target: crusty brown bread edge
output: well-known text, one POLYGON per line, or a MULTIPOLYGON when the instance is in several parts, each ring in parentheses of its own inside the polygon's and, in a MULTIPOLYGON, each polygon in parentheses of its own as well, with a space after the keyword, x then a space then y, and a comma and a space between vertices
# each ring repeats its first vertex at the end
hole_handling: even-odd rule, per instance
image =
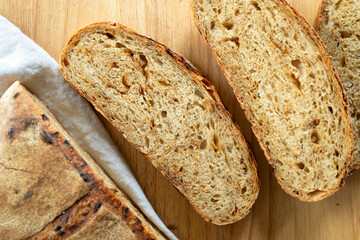
MULTIPOLYGON (((63 66, 66 53, 74 40, 76 38, 84 31, 98 25, 106 25, 110 27, 121 28, 157 46, 169 55, 180 65, 193 75, 202 85, 210 94, 223 112, 232 119, 241 136, 243 141, 246 143, 250 158, 250 165, 256 175, 256 179, 253 183, 256 190, 250 206, 244 214, 227 222, 215 221, 204 216, 199 210, 195 208, 193 202, 185 196, 181 188, 179 188, 174 180, 168 177, 168 174, 162 169, 156 167, 166 179, 168 179, 177 190, 186 200, 200 216, 209 222, 219 225, 223 225, 233 223, 243 218, 248 214, 258 195, 260 186, 260 181, 258 177, 257 166, 254 156, 250 147, 239 127, 233 119, 229 112, 225 108, 218 93, 213 85, 199 73, 197 69, 189 62, 186 59, 174 52, 164 45, 150 38, 137 33, 131 29, 116 22, 96 22, 81 28, 72 35, 66 45, 62 50, 59 62, 61 73, 71 86, 89 101, 95 108, 98 111, 115 127, 114 120, 103 111, 86 93, 72 84, 69 80, 63 66)), ((129 141, 131 145, 132 145, 146 157, 148 161, 152 162, 147 155, 140 151, 140 147, 129 141)), ((117 129, 128 141, 128 138, 121 129, 117 128, 117 129)))
MULTIPOLYGON (((94 179, 100 182, 104 182, 105 187, 109 189, 109 193, 114 195, 121 201, 123 205, 130 209, 129 212, 133 212, 136 217, 141 220, 144 225, 143 231, 146 232, 148 231, 154 235, 159 239, 166 239, 158 229, 154 227, 152 222, 147 219, 145 215, 140 212, 134 205, 130 199, 122 192, 112 180, 104 171, 95 161, 81 146, 62 124, 60 122, 56 116, 52 113, 38 97, 33 94, 27 89, 24 86, 20 81, 16 81, 13 85, 22 92, 25 92, 33 100, 37 107, 41 112, 45 113, 47 117, 59 132, 69 142, 71 146, 73 146, 77 153, 91 168, 89 172, 93 174, 94 179)), ((59 141, 59 139, 52 138, 52 141, 59 141)))
MULTIPOLYGON (((333 91, 341 95, 344 102, 344 108, 347 114, 346 120, 351 128, 351 133, 353 137, 350 115, 348 104, 348 98, 343 91, 343 87, 339 77, 326 51, 326 48, 320 37, 316 31, 304 17, 285 0, 278 0, 282 3, 291 11, 293 12, 295 17, 302 26, 306 29, 309 36, 314 42, 319 49, 324 59, 326 64, 333 72, 338 84, 333 84, 337 91, 333 91)), ((312 202, 318 201, 332 195, 344 185, 346 176, 345 172, 347 167, 343 171, 344 178, 343 178, 338 186, 330 191, 326 194, 322 196, 308 197, 310 196, 301 196, 294 193, 285 190, 285 186, 283 182, 276 172, 273 166, 273 161, 261 138, 260 134, 254 123, 254 119, 252 119, 251 115, 248 110, 244 108, 244 104, 241 100, 240 96, 234 91, 233 84, 233 80, 223 71, 235 94, 249 122, 251 123, 253 132, 257 139, 261 148, 264 152, 265 156, 271 167, 277 180, 282 188, 289 194, 294 197, 299 198, 301 201, 312 202)), ((204 39, 207 43, 221 68, 224 69, 219 57, 215 51, 209 46, 209 41, 205 35, 201 31, 196 21, 195 13, 194 8, 195 8, 193 0, 191 0, 192 17, 195 25, 204 39)), ((353 159, 353 150, 352 150, 350 156, 347 157, 346 166, 349 166, 353 159)), ((352 138, 351 147, 353 149, 354 147, 354 143, 352 138)))
MULTIPOLYGON (((318 11, 315 21, 314 28, 316 31, 319 36, 319 34, 320 30, 322 21, 323 21, 323 17, 325 8, 325 0, 322 0, 319 8, 318 11)), ((326 49, 326 45, 324 44, 325 49, 326 49)))

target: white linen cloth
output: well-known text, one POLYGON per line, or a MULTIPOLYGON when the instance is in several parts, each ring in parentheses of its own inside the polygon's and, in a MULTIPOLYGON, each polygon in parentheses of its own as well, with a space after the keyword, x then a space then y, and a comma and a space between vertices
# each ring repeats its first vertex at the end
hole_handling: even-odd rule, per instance
POLYGON ((97 162, 115 182, 119 187, 123 191, 132 199, 147 217, 166 235, 171 239, 177 239, 173 233, 167 228, 156 214, 114 143, 87 101, 80 96, 64 79, 59 71, 57 62, 52 58, 39 46, 25 35, 15 26, 2 16, 0 16, 0 97, 12 83, 17 80, 21 81, 26 87, 43 101, 71 134, 80 144, 97 162))

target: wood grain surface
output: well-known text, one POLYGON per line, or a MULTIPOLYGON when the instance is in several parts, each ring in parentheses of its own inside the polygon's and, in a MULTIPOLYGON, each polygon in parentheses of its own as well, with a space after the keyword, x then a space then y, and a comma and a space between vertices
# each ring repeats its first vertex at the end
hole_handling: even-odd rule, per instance
MULTIPOLYGON (((293 198, 285 193, 278 185, 244 115, 215 59, 207 46, 192 23, 189 5, 189 0, 107 0, 98 1, 92 0, 0 0, 0 14, 7 18, 57 60, 61 50, 72 33, 83 26, 96 21, 115 21, 127 26, 164 44, 193 62, 200 70, 217 88, 224 102, 243 131, 255 154, 261 180, 261 188, 259 196, 250 214, 245 218, 237 223, 225 226, 217 226, 206 222, 199 216, 195 212, 165 178, 114 129, 106 120, 102 120, 127 161, 149 200, 160 217, 169 228, 181 239, 209 240, 214 239, 334 239, 359 239, 360 206, 360 171, 356 172, 348 178, 344 187, 331 197, 316 203, 305 203, 293 198)), ((321 0, 293 0, 289 2, 313 25, 321 0)))

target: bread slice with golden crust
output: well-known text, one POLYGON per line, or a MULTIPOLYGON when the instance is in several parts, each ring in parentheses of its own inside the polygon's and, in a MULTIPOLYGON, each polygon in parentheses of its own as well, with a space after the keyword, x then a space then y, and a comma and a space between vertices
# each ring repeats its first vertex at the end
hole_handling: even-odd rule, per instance
POLYGON ((118 23, 93 23, 81 29, 74 34, 62 51, 60 62, 60 70, 67 81, 81 94, 124 135, 126 139, 145 155, 150 161, 178 190, 204 219, 215 224, 230 224, 242 218, 249 212, 258 194, 259 184, 255 162, 248 144, 224 107, 214 87, 196 71, 190 63, 158 42, 138 34, 118 23))
POLYGON ((130 201, 114 184, 95 162, 79 145, 62 126, 41 101, 25 89, 20 82, 15 82, 4 94, 0 100, 0 230, 0 234, 3 239, 90 239, 85 236, 96 236, 100 239, 165 239, 159 231, 132 205, 130 201))
POLYGON ((354 160, 349 167, 349 173, 360 168, 360 93, 359 89, 360 83, 360 2, 356 0, 323 0, 321 10, 317 22, 317 29, 321 38, 327 47, 327 52, 328 52, 333 64, 339 75, 344 88, 345 93, 349 99, 349 105, 354 134, 355 149, 354 150, 354 160))
POLYGON ((195 24, 215 55, 245 112, 260 143, 279 183, 287 193, 304 201, 317 201, 331 195, 343 185, 346 169, 352 160, 353 144, 351 126, 347 99, 342 90, 341 84, 321 41, 311 26, 284 0, 192 0, 192 7, 195 24))

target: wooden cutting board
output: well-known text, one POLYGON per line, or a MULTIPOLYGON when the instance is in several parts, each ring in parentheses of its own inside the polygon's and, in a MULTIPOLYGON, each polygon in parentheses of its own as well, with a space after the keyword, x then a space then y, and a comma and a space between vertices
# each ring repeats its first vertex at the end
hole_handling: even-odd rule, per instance
MULTIPOLYGON (((360 207, 360 170, 348 178, 344 187, 334 195, 322 201, 315 203, 304 203, 287 195, 277 183, 244 115, 214 57, 194 26, 191 19, 189 4, 189 0, 105 0, 101 1, 89 0, 0 0, 0 13, 16 25, 28 36, 47 51, 53 58, 58 59, 62 48, 71 34, 79 28, 95 21, 116 21, 129 27, 162 43, 184 56, 196 65, 200 70, 217 88, 225 104, 233 115, 250 143, 256 157, 261 181, 261 187, 260 194, 250 214, 244 219, 234 224, 226 226, 217 226, 206 222, 200 217, 195 212, 165 178, 114 129, 106 120, 102 119, 125 158, 157 213, 167 226, 181 239, 209 240, 214 239, 323 239, 359 239, 360 207)), ((290 3, 313 25, 321 0, 291 0, 290 3)))

